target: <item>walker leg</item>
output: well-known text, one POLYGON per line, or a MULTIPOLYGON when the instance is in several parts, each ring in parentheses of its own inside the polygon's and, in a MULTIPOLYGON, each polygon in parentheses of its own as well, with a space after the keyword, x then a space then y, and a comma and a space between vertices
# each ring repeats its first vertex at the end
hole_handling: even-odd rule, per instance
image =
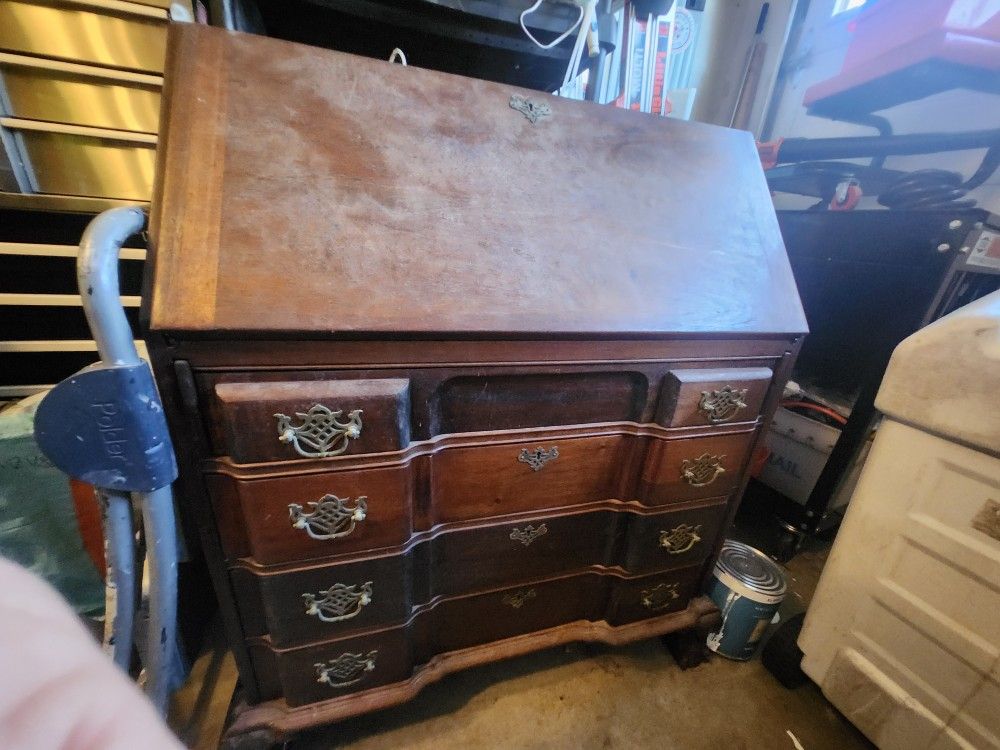
POLYGON ((174 677, 172 670, 176 645, 177 567, 178 556, 172 491, 169 485, 147 493, 139 493, 146 541, 150 589, 149 616, 146 656, 146 693, 161 714, 165 712, 174 677))
POLYGON ((137 597, 135 562, 135 538, 132 515, 131 498, 129 493, 100 488, 96 490, 101 501, 104 515, 105 553, 107 568, 105 629, 105 649, 110 652, 113 660, 123 671, 128 672, 132 658, 134 619, 137 597))

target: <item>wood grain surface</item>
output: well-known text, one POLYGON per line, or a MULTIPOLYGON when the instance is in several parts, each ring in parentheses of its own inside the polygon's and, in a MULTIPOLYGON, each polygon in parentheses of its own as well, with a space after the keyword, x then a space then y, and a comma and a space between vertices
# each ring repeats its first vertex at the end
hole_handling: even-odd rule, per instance
MULTIPOLYGON (((214 393, 224 452, 237 462, 244 463, 296 459, 301 457, 290 443, 279 440, 276 415, 280 413, 289 417, 293 426, 304 426, 309 419, 306 415, 313 406, 324 406, 332 412, 340 412, 340 422, 347 424, 351 411, 360 410, 360 433, 356 438, 347 440, 345 454, 372 453, 399 450, 407 447, 410 440, 410 417, 409 380, 397 379, 331 380, 240 383, 219 383, 214 393)), ((317 450, 304 444, 301 449, 311 453, 317 450)))
POLYGON ((719 435, 683 440, 652 442, 643 465, 638 496, 645 502, 653 505, 683 501, 728 492, 739 486, 744 478, 743 473, 754 435, 744 433, 719 435), (711 474, 712 478, 704 484, 695 484, 685 476, 685 468, 701 462, 718 467, 723 471, 711 474))
POLYGON ((370 687, 409 679, 417 666, 429 662, 435 655, 457 651, 534 631, 541 631, 577 621, 606 622, 614 627, 650 617, 684 610, 697 588, 699 566, 635 578, 594 572, 558 577, 523 586, 500 589, 437 601, 417 614, 409 623, 397 627, 376 629, 299 648, 276 649, 264 638, 251 644, 251 653, 257 654, 257 665, 273 663, 283 696, 291 707, 370 687), (340 689, 317 682, 315 665, 348 653, 365 654, 376 651, 375 668, 355 684, 340 689), (661 586, 674 593, 650 601, 646 595, 661 586), (643 603, 654 600, 655 608, 643 603))
POLYGON ((459 525, 416 536, 402 551, 376 555, 361 553, 339 562, 276 568, 259 566, 248 560, 241 561, 230 570, 246 637, 269 636, 272 645, 283 646, 318 641, 383 626, 401 624, 440 597, 449 597, 591 569, 613 569, 632 574, 644 574, 691 565, 705 559, 713 549, 726 509, 725 497, 710 504, 650 514, 634 508, 609 510, 578 510, 556 515, 535 515, 513 521, 459 525), (336 584, 359 587, 371 583, 371 601, 349 619, 329 623, 307 613, 302 594, 317 594, 336 584), (660 533, 683 528, 697 532, 697 542, 679 552, 668 551, 661 543, 660 533))
POLYGON ((228 558, 251 556, 260 564, 277 564, 405 545, 415 532, 427 531, 441 524, 491 518, 610 500, 635 501, 652 506, 723 496, 737 485, 753 430, 671 439, 630 434, 621 426, 604 435, 571 438, 556 436, 519 441, 507 434, 496 442, 498 436, 482 435, 471 446, 449 439, 410 447, 411 454, 398 454, 380 465, 358 468, 277 471, 265 464, 246 469, 217 464, 207 477, 228 558), (315 539, 290 522, 289 504, 306 507, 331 494, 353 507, 360 496, 366 498, 367 514, 348 535, 333 539, 315 539), (696 488, 683 481, 681 464, 709 452, 719 457, 726 471, 708 485, 696 488), (522 451, 557 449, 559 455, 536 472, 520 459, 522 451))
POLYGON ((753 141, 748 133, 656 117, 219 29, 179 24, 171 28, 142 317, 183 475, 178 484, 189 550, 197 557, 199 535, 249 701, 266 703, 239 716, 234 731, 266 728, 283 733, 399 702, 450 671, 575 639, 620 643, 697 625, 715 612, 698 594, 745 485, 748 455, 777 404, 806 326, 753 141), (318 459, 290 455, 277 439, 274 414, 305 410, 325 397, 331 408, 364 409, 363 435, 343 456, 318 459), (376 596, 355 622, 330 630, 304 618, 302 594, 372 580, 376 596), (316 540, 291 523, 288 505, 318 502, 328 493, 368 508, 349 535, 316 540), (316 662, 377 650, 375 669, 334 690, 317 681, 316 662), (698 409, 701 390, 747 387, 747 408, 723 425, 709 423, 698 409), (533 124, 509 104, 513 94, 546 103, 552 115, 533 124), (684 468, 716 456, 724 472, 692 484, 684 468), (526 546, 510 533, 542 524, 547 531, 526 546), (696 542, 675 556, 661 543, 664 536, 696 542), (537 450, 552 454, 538 470, 520 456, 537 450))
POLYGON ((807 329, 753 139, 747 132, 658 117, 355 56, 192 24, 171 26, 151 243, 155 283, 148 313, 152 330, 222 335, 226 332, 328 336, 368 334, 543 334, 798 333, 807 329), (508 104, 513 94, 545 102, 553 114, 534 125, 508 104))
MULTIPOLYGON (((336 696, 296 709, 281 699, 270 700, 257 706, 236 705, 233 722, 227 731, 226 741, 239 742, 240 738, 261 731, 273 742, 278 742, 303 729, 398 704, 411 699, 425 687, 456 671, 575 641, 595 641, 613 645, 619 645, 693 627, 718 619, 718 610, 706 597, 695 597, 683 610, 615 627, 605 622, 580 621, 568 623, 546 630, 505 639, 494 643, 437 655, 419 669, 408 679, 389 686, 365 690, 347 696, 336 696)), ((264 671, 274 672, 273 661, 262 665, 264 671)), ((264 649, 257 648, 254 656, 264 656, 264 649)))
POLYGON ((750 421, 756 419, 773 377, 772 371, 767 368, 709 368, 671 369, 665 377, 657 408, 656 422, 668 426, 687 426, 750 421), (742 403, 731 416, 715 421, 700 407, 704 393, 710 394, 724 388, 734 389, 742 395, 742 403))
MULTIPOLYGON (((198 400, 204 402, 207 430, 218 454, 227 455, 237 462, 301 460, 290 445, 277 442, 275 411, 291 415, 320 403, 334 410, 364 409, 362 439, 352 441, 347 455, 400 449, 410 439, 418 441, 442 435, 615 422, 658 423, 665 426, 713 426, 697 409, 701 390, 712 385, 705 377, 723 378, 714 387, 727 385, 747 387, 747 407, 722 424, 755 421, 770 379, 769 368, 757 366, 758 361, 714 360, 712 368, 691 366, 699 363, 651 360, 578 363, 521 362, 500 366, 490 364, 466 365, 437 363, 406 367, 274 369, 194 370, 198 400)), ((553 345, 551 354, 558 357, 559 349, 553 345)), ((313 347, 301 346, 300 355, 313 347)))

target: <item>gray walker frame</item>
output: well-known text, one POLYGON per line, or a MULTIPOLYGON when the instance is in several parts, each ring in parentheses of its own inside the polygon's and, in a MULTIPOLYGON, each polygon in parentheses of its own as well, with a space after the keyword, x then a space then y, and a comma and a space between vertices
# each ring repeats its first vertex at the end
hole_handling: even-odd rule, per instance
MULTIPOLYGON (((108 610, 106 614, 105 643, 115 663, 127 672, 132 658, 136 611, 139 598, 136 564, 136 530, 133 520, 133 499, 139 509, 146 543, 146 562, 149 584, 149 618, 144 655, 145 692, 161 715, 165 714, 170 692, 176 677, 174 672, 176 640, 177 598, 177 537, 172 488, 169 483, 156 489, 134 493, 103 487, 96 489, 105 506, 104 530, 108 577, 108 610)), ((118 268, 120 250, 128 237, 142 231, 147 220, 142 210, 130 207, 107 210, 91 221, 82 237, 77 261, 77 279, 87 320, 103 364, 135 366, 142 365, 120 299, 118 268)))

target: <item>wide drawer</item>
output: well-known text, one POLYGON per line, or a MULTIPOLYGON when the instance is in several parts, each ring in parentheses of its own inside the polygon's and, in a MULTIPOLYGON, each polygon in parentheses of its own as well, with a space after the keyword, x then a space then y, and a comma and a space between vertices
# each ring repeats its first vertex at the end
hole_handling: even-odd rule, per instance
POLYGON ((455 528, 418 539, 402 553, 357 559, 346 562, 275 570, 240 562, 230 572, 246 637, 268 635, 277 646, 331 638, 368 628, 398 624, 408 619, 413 611, 441 596, 447 597, 584 570, 592 566, 615 567, 636 574, 686 566, 704 560, 713 548, 728 507, 724 498, 710 504, 662 513, 615 510, 580 511, 557 516, 532 517, 513 522, 455 528))
POLYGON ((625 578, 610 574, 589 573, 560 578, 526 586, 501 589, 469 596, 441 600, 417 613, 408 624, 298 648, 277 649, 264 640, 251 642, 250 649, 263 699, 283 696, 289 705, 297 706, 408 679, 419 665, 427 663, 433 656, 581 620, 606 621, 613 626, 683 610, 697 589, 700 565, 684 569, 640 578, 625 578))
POLYGON ((224 473, 207 475, 228 559, 250 557, 264 566, 405 545, 415 532, 427 531, 440 524, 484 519, 611 500, 638 501, 651 506, 728 495, 738 484, 753 432, 735 432, 727 434, 672 440, 614 434, 583 438, 516 441, 470 447, 446 447, 383 467, 279 474, 251 474, 239 480, 224 473), (641 481, 635 481, 642 464, 641 481))

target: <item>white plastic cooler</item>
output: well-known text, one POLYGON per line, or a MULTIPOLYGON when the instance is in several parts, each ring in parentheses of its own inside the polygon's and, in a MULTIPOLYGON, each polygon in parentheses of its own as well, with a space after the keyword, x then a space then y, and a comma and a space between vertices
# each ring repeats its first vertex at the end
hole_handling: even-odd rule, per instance
POLYGON ((882 749, 1000 748, 1000 295, 998 291, 947 316, 905 340, 894 352, 875 405, 887 416, 879 431, 805 621, 798 643, 805 654, 801 667, 820 686, 828 699, 882 749))

